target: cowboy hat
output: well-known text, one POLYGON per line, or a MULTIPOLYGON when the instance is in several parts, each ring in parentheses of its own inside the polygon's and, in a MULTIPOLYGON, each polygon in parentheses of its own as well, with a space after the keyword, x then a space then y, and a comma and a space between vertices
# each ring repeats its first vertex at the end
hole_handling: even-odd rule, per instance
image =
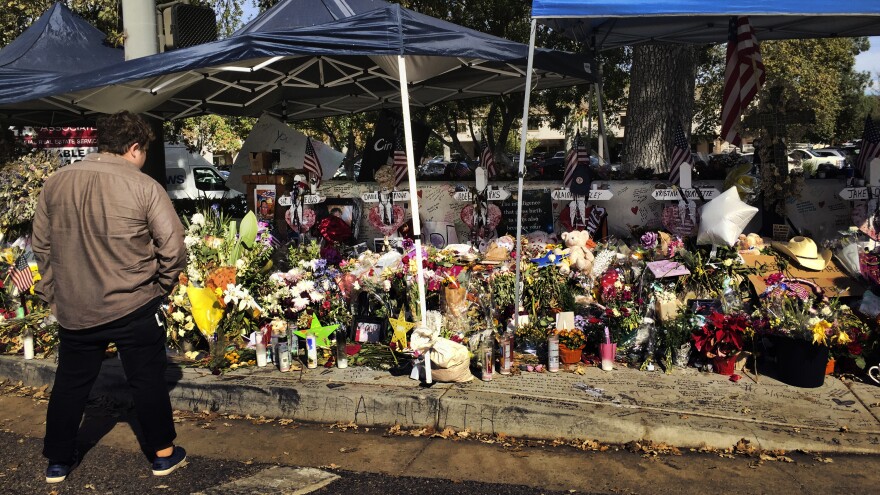
POLYGON ((832 256, 832 252, 827 249, 823 249, 820 253, 813 239, 801 236, 797 236, 790 239, 787 243, 772 241, 772 247, 790 257, 799 265, 804 268, 817 271, 823 270, 832 256))

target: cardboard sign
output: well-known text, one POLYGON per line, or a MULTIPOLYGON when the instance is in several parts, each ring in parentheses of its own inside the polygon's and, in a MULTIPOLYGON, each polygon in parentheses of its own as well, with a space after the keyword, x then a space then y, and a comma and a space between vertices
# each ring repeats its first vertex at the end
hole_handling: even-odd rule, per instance
MULTIPOLYGON (((787 277, 803 279, 813 282, 823 290, 825 296, 829 297, 842 296, 859 296, 864 293, 865 288, 862 282, 850 277, 840 270, 833 257, 822 271, 805 270, 796 266, 794 262, 790 263, 785 273, 787 277)), ((740 253, 747 266, 758 268, 762 273, 747 276, 749 280, 755 288, 758 294, 763 293, 767 286, 763 280, 772 273, 781 271, 774 256, 748 253, 740 253)))
POLYGON ((660 260, 647 263, 648 267, 656 278, 671 277, 685 275, 692 273, 682 263, 671 260, 660 260))

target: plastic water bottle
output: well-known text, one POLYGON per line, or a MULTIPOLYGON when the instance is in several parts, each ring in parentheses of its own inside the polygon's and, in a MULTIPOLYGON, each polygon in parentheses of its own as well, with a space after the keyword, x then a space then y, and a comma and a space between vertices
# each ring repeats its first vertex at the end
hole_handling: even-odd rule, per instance
POLYGON ((548 339, 548 368, 547 368, 549 372, 559 372, 559 339, 557 335, 551 335, 548 339))

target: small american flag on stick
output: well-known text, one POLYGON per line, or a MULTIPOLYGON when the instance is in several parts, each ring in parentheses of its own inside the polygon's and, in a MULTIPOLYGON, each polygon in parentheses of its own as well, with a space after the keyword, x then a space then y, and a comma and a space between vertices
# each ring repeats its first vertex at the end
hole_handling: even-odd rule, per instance
POLYGON ((492 150, 490 149, 484 133, 481 139, 481 145, 482 149, 481 154, 481 163, 486 171, 488 179, 492 179, 497 173, 497 167, 492 150))
POLYGON ((681 163, 693 164, 691 150, 680 123, 675 126, 673 139, 674 141, 672 156, 670 164, 670 169, 669 182, 676 185, 679 181, 681 163))
POLYGON ((310 138, 308 136, 307 139, 304 157, 304 169, 308 174, 312 176, 317 180, 317 184, 320 185, 323 176, 321 165, 313 146, 310 138))
POLYGON ((402 136, 398 135, 397 137, 395 149, 393 156, 393 165, 395 173, 395 185, 399 185, 407 176, 408 167, 407 162, 407 157, 402 136))
POLYGON ((10 269, 10 276, 15 287, 22 293, 30 290, 33 285, 33 276, 26 258, 25 254, 21 254, 16 260, 14 265, 10 269))

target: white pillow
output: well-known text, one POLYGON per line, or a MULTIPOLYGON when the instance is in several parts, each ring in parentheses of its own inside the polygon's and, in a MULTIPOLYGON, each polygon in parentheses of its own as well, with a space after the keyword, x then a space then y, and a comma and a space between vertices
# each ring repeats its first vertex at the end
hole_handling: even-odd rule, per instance
POLYGON ((750 221, 758 211, 758 208, 751 206, 740 200, 736 187, 731 187, 722 194, 711 200, 702 207, 701 216, 697 239, 697 244, 703 245, 707 244, 732 246, 750 221))

